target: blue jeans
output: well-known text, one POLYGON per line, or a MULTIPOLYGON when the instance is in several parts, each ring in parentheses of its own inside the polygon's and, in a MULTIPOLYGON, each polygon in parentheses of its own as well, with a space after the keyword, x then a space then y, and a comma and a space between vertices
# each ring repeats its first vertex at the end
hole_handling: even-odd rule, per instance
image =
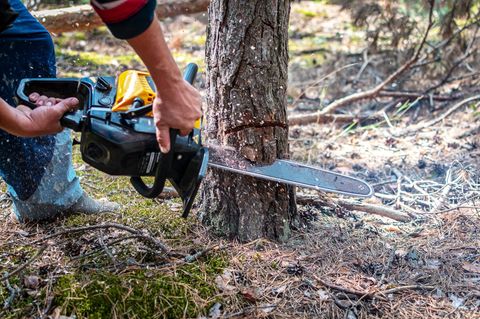
MULTIPOLYGON (((8 185, 8 190, 13 199, 15 213, 20 220, 39 220, 53 218, 61 212, 69 208, 79 199, 83 192, 71 164, 71 145, 70 132, 65 131, 56 135, 34 138, 27 138, 15 137, 0 129, 0 175, 8 185)), ((0 96, 10 104, 14 105, 13 97, 18 83, 22 78, 45 77, 55 77, 56 73, 54 48, 52 40, 49 34, 37 20, 31 16, 20 0, 10 0, 12 7, 19 15, 12 27, 0 33, 0 96)))

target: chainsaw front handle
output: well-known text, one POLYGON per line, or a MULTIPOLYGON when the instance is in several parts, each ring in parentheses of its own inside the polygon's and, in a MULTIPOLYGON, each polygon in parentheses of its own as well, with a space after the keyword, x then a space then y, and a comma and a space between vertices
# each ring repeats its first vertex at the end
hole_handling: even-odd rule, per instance
MULTIPOLYGON (((155 178, 151 187, 147 185, 140 176, 131 177, 130 181, 132 185, 138 193, 147 198, 156 198, 161 194, 164 188, 166 180, 170 177, 166 174, 172 171, 172 167, 174 152, 174 148, 179 131, 180 130, 171 128, 170 131, 170 150, 167 154, 162 153, 161 158, 155 172, 155 178)), ((198 71, 198 66, 193 63, 187 64, 184 74, 184 78, 188 83, 193 84, 198 71)))

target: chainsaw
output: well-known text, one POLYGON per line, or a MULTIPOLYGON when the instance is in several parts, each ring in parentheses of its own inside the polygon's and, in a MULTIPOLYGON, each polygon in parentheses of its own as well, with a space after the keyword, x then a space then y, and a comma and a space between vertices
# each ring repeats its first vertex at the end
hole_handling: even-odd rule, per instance
MULTIPOLYGON (((167 181, 175 188, 183 202, 183 217, 187 217, 199 188, 209 166, 231 172, 295 186, 359 197, 368 197, 372 195, 372 189, 367 183, 355 178, 295 162, 279 159, 268 165, 255 165, 237 154, 235 150, 218 147, 205 147, 202 142, 201 129, 202 123, 201 118, 195 123, 195 127, 188 136, 180 136, 175 129, 170 129, 171 149, 167 154, 161 153, 156 138, 156 129, 152 115, 152 104, 156 94, 156 88, 148 73, 134 70, 129 70, 120 74, 118 78, 107 76, 92 78, 42 78, 22 79, 16 92, 18 103, 34 108, 35 104, 29 101, 28 97, 31 93, 36 92, 46 96, 59 98, 78 97, 80 107, 75 111, 66 113, 61 120, 61 125, 80 133, 80 149, 83 160, 95 168, 110 175, 129 176, 131 183, 137 192, 146 198, 155 198, 162 192, 167 181), (144 177, 153 177, 153 183, 146 183, 144 177)), ((184 79, 192 84, 196 76, 198 68, 195 64, 188 64, 184 74, 184 79)))

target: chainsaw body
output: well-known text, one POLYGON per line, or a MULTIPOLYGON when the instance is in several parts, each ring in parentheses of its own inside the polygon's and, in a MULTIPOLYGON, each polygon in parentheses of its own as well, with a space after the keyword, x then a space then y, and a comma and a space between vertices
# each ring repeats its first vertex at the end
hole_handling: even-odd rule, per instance
MULTIPOLYGON (((151 115, 153 99, 155 98, 155 87, 148 73, 136 71, 126 71, 118 77, 106 77, 74 79, 23 79, 17 89, 17 97, 22 104, 36 107, 28 99, 28 95, 34 92, 51 97, 64 98, 73 96, 78 98, 80 103, 78 111, 67 113, 61 120, 62 125, 80 133, 80 151, 84 161, 99 170, 111 175, 130 176, 132 185, 142 195, 149 198, 155 198, 161 193, 167 180, 172 184, 182 199, 184 206, 183 216, 188 215, 201 182, 206 173, 208 158, 208 149, 202 146, 199 123, 190 135, 184 137, 177 134, 177 130, 170 129, 171 143, 171 151, 166 154, 161 153, 156 138, 156 131, 153 117, 151 115), (141 177, 154 176, 153 184, 147 185, 141 177)), ((196 65, 190 63, 185 73, 185 79, 192 83, 197 71, 196 65)))

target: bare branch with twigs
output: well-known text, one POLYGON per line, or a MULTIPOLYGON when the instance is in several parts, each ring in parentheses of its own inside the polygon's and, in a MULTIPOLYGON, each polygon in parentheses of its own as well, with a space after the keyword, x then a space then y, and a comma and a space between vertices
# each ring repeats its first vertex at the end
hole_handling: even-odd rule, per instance
POLYGON ((291 122, 302 122, 302 117, 304 118, 303 122, 305 122, 307 118, 314 121, 317 117, 331 113, 337 109, 348 104, 362 100, 376 97, 385 87, 396 79, 418 61, 421 52, 425 44, 431 29, 434 25, 433 18, 433 11, 435 3, 435 0, 430 0, 429 22, 423 37, 417 49, 411 58, 383 81, 375 87, 369 90, 353 94, 337 100, 328 105, 320 111, 313 114, 301 115, 290 118, 291 122))
POLYGON ((125 225, 114 223, 105 223, 102 224, 87 226, 66 229, 44 237, 34 241, 30 244, 35 244, 39 242, 43 242, 49 239, 60 236, 73 233, 84 232, 92 230, 114 228, 126 231, 151 244, 155 247, 159 249, 168 256, 180 256, 176 253, 172 252, 172 250, 158 239, 141 231, 131 227, 125 225))

